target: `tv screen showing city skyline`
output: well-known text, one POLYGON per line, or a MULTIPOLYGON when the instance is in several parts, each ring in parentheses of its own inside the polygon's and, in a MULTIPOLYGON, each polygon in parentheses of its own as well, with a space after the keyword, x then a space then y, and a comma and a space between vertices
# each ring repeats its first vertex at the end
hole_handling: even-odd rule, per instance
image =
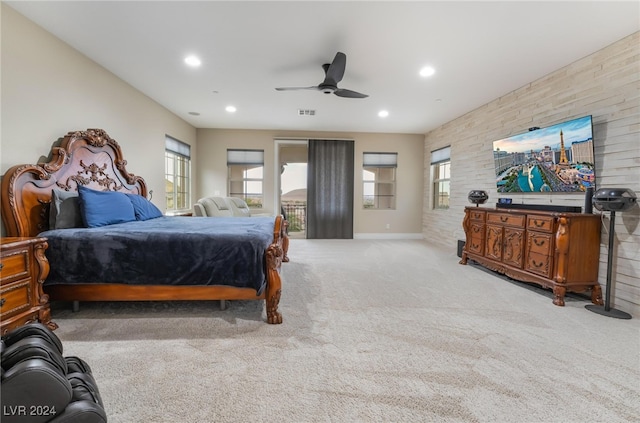
POLYGON ((519 134, 493 142, 493 150, 497 189, 499 193, 518 192, 584 192, 586 188, 595 185, 594 153, 591 116, 586 116, 547 127, 519 134))

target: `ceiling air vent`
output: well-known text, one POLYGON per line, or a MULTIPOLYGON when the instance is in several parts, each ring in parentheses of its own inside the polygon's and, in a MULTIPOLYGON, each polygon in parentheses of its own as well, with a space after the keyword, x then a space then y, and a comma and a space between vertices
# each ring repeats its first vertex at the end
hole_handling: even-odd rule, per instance
POLYGON ((315 110, 307 109, 298 109, 298 115, 301 116, 314 116, 316 112, 315 110))

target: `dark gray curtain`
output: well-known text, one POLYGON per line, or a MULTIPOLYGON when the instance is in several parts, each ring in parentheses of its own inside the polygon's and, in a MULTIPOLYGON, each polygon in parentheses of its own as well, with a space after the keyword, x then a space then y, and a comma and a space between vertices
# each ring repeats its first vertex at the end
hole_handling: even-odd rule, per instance
POLYGON ((347 140, 310 140, 308 149, 307 212, 307 238, 314 239, 353 239, 353 203, 354 167, 354 142, 347 140))

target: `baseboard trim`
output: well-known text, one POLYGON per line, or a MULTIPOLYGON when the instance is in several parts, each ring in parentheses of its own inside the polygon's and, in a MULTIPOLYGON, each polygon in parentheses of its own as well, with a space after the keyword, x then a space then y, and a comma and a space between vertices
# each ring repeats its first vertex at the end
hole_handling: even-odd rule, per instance
POLYGON ((422 233, 354 233, 354 239, 425 239, 422 233))

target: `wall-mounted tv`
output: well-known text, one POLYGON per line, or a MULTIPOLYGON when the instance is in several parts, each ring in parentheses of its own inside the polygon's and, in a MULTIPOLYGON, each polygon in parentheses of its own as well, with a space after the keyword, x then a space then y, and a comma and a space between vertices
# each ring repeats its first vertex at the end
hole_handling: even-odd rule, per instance
POLYGON ((564 192, 562 193, 583 192, 589 187, 595 186, 594 160, 594 150, 592 132, 592 116, 586 116, 543 128, 533 130, 493 142, 493 150, 497 189, 499 193, 564 192))

